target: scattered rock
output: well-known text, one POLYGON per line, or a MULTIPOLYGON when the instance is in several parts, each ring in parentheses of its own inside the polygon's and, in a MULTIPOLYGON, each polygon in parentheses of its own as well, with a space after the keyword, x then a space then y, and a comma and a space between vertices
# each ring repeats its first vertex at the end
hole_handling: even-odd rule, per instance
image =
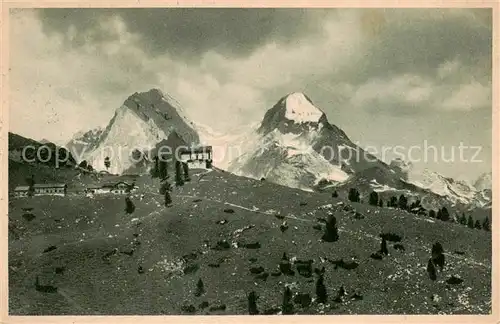
POLYGON ((394 244, 393 247, 395 250, 404 251, 405 251, 405 249, 403 245, 401 244, 394 244))
POLYGON ((252 243, 240 243, 239 246, 249 249, 257 249, 261 248, 261 246, 259 242, 256 242, 252 243))
POLYGON ((225 250, 230 249, 231 246, 230 243, 225 240, 222 240, 217 242, 215 247, 212 248, 215 250, 225 250))
POLYGON ((309 307, 312 301, 312 299, 309 293, 299 293, 294 296, 293 301, 295 304, 299 304, 301 307, 305 308, 309 307))
POLYGON ((21 216, 25 219, 25 220, 29 222, 36 218, 36 216, 31 213, 26 213, 21 216))
POLYGON ((138 268, 138 272, 139 274, 143 274, 144 272, 144 270, 142 266, 139 266, 138 268))
POLYGON ((190 263, 192 264, 188 264, 185 268, 184 266, 183 272, 185 275, 189 274, 194 273, 199 270, 199 265, 195 263, 190 263))
POLYGON ((200 303, 199 307, 200 309, 204 309, 208 307, 209 305, 210 304, 206 301, 204 301, 200 303))
POLYGON ((305 206, 309 203, 305 202, 300 202, 299 205, 301 206, 305 206))
POLYGON ((280 276, 281 275, 281 271, 277 270, 279 271, 275 271, 271 272, 271 276, 276 277, 280 276))
POLYGON ((266 308, 263 312, 264 315, 275 315, 280 313, 281 312, 281 308, 277 307, 269 307, 271 308, 266 308))
POLYGON ((188 254, 187 254, 183 256, 182 257, 182 258, 184 262, 188 262, 193 261, 197 259, 198 255, 198 254, 193 252, 188 254))
POLYGON ((452 285, 456 285, 461 284, 464 280, 456 276, 452 276, 446 280, 446 283, 452 285))
POLYGON ((334 268, 334 269, 343 268, 341 269, 351 270, 356 269, 359 265, 358 263, 354 261, 350 262, 346 262, 342 259, 338 260, 329 260, 331 263, 335 265, 334 268))
POLYGON ((456 250, 452 253, 459 255, 465 255, 465 252, 461 251, 458 251, 456 250))
POLYGON ((190 304, 191 305, 183 305, 181 308, 182 312, 189 313, 195 313, 196 311, 196 309, 194 305, 190 304))
POLYGON ((383 255, 379 252, 375 252, 377 253, 373 253, 369 256, 373 259, 377 260, 381 260, 383 259, 383 255))
POLYGON ((320 224, 316 224, 312 226, 313 229, 321 231, 323 230, 323 228, 320 224))
POLYGON ((226 309, 226 305, 224 304, 218 304, 220 305, 215 305, 209 308, 209 311, 225 311, 226 309))
POLYGON ((287 231, 289 227, 286 221, 286 220, 280 225, 280 229, 282 233, 286 231, 286 229, 287 231))
POLYGON ((266 281, 269 276, 269 274, 270 273, 265 272, 261 273, 255 276, 256 279, 260 279, 264 281, 266 281))
POLYGON ((257 258, 253 257, 252 257, 248 260, 253 263, 257 261, 257 258))
POLYGON ((64 267, 56 267, 55 269, 55 273, 58 274, 63 274, 66 268, 64 267))
POLYGON ((402 237, 401 236, 394 233, 381 233, 379 236, 387 241, 394 242, 400 242, 402 241, 402 237))
POLYGON ((228 221, 225 219, 223 219, 218 221, 217 220, 216 224, 222 225, 227 223, 228 221))
POLYGON ((134 251, 135 250, 131 249, 126 251, 121 251, 122 254, 127 254, 125 255, 132 256, 134 252, 134 251))
POLYGON ((203 200, 201 199, 194 199, 193 202, 195 203, 200 202, 203 200))
POLYGON ((55 246, 50 246, 42 251, 44 252, 42 253, 46 253, 54 250, 58 248, 55 246))
POLYGON ((273 215, 278 219, 281 220, 285 219, 285 216, 278 214, 273 215))
POLYGON ((360 293, 356 292, 350 297, 350 298, 354 300, 360 301, 358 300, 363 300, 363 296, 360 293))
POLYGON ((234 209, 230 208, 229 208, 222 210, 226 213, 230 213, 231 214, 235 212, 234 209))
POLYGON ((313 260, 309 260, 305 261, 298 260, 294 262, 296 266, 297 271, 299 274, 299 275, 309 278, 312 276, 312 266, 313 260))
POLYGON ((253 274, 259 274, 263 272, 264 272, 264 268, 261 266, 257 267, 252 267, 250 268, 250 272, 253 274))

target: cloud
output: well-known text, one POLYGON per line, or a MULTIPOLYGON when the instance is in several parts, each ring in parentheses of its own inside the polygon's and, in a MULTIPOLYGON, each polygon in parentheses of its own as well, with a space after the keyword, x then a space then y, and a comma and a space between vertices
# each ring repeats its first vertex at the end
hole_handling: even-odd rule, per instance
POLYGON ((36 137, 37 131, 27 126, 45 121, 54 126, 41 137, 67 139, 75 132, 104 124, 130 94, 158 87, 176 98, 192 120, 208 124, 221 131, 261 120, 264 112, 286 93, 294 91, 305 91, 317 102, 329 102, 322 109, 341 120, 353 121, 348 117, 356 109, 358 121, 364 118, 368 121, 375 116, 425 116, 434 112, 445 113, 488 107, 486 98, 491 89, 491 15, 489 10, 361 10, 351 9, 330 11, 283 9, 278 10, 194 9, 159 10, 155 9, 48 9, 44 10, 23 10, 12 14, 11 127, 36 137))
POLYGON ((287 44, 293 43, 296 39, 313 33, 321 29, 322 18, 330 14, 335 9, 273 9, 203 8, 145 8, 123 9, 57 9, 51 8, 38 11, 45 32, 65 35, 72 27, 75 31, 72 37, 64 37, 69 46, 83 47, 86 43, 106 42, 114 40, 116 35, 108 33, 102 33, 98 23, 103 19, 116 15, 125 23, 129 32, 140 36, 142 46, 148 54, 154 56, 167 53, 179 60, 199 59, 207 51, 214 50, 228 57, 244 57, 270 41, 287 44))

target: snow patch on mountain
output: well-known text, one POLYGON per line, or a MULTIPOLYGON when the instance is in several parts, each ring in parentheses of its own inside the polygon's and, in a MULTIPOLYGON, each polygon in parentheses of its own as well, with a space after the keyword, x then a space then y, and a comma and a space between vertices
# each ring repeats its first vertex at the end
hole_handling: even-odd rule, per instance
POLYGON ((293 93, 287 96, 285 104, 286 107, 285 118, 289 120, 293 121, 297 123, 314 122, 319 122, 320 118, 322 117, 323 113, 308 100, 303 93, 297 93, 293 93))

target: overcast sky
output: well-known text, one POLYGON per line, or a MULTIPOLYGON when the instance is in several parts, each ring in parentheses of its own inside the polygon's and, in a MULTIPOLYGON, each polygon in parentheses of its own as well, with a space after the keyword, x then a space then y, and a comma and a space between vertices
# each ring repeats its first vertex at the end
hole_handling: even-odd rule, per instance
MULTIPOLYGON (((269 9, 46 9, 42 10, 16 10, 11 12, 10 131, 36 139, 44 138, 60 143, 66 143, 75 132, 106 125, 114 112, 130 94, 156 87, 176 98, 193 121, 208 125, 217 131, 226 132, 258 122, 280 97, 292 91, 304 91, 327 115, 330 122, 342 128, 353 141, 365 146, 385 147, 422 145, 444 146, 447 158, 453 146, 465 145, 483 147, 477 159, 483 159, 483 163, 461 162, 442 162, 416 163, 419 168, 428 167, 447 176, 472 180, 480 174, 491 170, 492 96, 492 36, 491 9, 464 10, 412 9, 407 10, 351 9, 337 10, 269 9)), ((475 151, 471 149, 464 154, 468 160, 472 159, 475 151)))

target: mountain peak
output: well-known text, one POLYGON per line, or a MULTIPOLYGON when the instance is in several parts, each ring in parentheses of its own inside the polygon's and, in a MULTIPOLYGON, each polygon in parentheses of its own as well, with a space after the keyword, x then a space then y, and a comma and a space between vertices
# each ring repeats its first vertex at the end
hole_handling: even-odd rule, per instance
POLYGON ((321 118, 324 114, 321 110, 314 106, 312 102, 304 93, 299 92, 295 92, 288 95, 284 98, 285 114, 285 118, 292 121, 297 123, 312 122, 318 123, 321 118))

